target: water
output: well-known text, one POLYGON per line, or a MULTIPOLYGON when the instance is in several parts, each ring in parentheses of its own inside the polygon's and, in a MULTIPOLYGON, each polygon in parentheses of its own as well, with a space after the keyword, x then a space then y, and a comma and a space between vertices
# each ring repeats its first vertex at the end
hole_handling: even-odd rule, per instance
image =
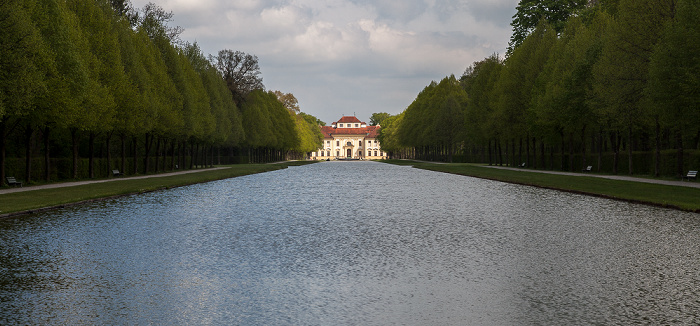
POLYGON ((118 199, 0 222, 0 324, 97 325, 497 325, 694 324, 700 321, 700 215, 372 162, 325 162, 317 164, 118 199))

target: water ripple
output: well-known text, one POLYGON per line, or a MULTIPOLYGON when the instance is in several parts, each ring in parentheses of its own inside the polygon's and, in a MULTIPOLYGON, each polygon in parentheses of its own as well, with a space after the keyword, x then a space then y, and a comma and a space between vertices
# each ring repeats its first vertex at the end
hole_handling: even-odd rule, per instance
POLYGON ((0 221, 0 324, 74 324, 395 325, 447 325, 480 324, 492 325, 593 324, 694 324, 700 317, 700 222, 698 215, 516 185, 369 162, 326 162, 317 164, 123 198, 17 219, 0 221))

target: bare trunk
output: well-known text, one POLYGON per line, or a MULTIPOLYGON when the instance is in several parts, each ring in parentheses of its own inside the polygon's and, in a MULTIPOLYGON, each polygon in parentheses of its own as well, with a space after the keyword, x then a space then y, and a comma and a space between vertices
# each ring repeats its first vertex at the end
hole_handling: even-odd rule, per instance
POLYGON ((32 177, 32 141, 34 133, 34 128, 28 124, 25 130, 25 148, 26 152, 25 157, 25 182, 30 184, 32 177))
POLYGON ((77 129, 71 129, 72 151, 72 164, 73 166, 72 171, 72 175, 73 179, 78 179, 78 151, 79 137, 77 129))
POLYGON ((44 158, 45 162, 44 173, 44 178, 46 182, 50 182, 50 128, 48 127, 44 127, 43 131, 44 151, 44 158))

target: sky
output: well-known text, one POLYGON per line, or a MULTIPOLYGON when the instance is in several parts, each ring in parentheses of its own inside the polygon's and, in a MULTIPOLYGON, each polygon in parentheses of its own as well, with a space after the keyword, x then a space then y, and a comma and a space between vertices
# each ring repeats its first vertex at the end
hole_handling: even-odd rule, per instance
POLYGON ((344 116, 355 116, 368 123, 372 113, 383 112, 398 114, 408 107, 424 87, 453 74, 458 77, 473 63, 496 53, 504 55, 512 30, 510 24, 519 0, 130 0, 135 8, 143 8, 149 1, 174 14, 172 25, 184 27, 181 39, 190 42, 197 42, 205 55, 216 55, 220 50, 227 49, 257 55, 265 89, 292 93, 298 100, 301 111, 315 116, 329 125, 344 116))

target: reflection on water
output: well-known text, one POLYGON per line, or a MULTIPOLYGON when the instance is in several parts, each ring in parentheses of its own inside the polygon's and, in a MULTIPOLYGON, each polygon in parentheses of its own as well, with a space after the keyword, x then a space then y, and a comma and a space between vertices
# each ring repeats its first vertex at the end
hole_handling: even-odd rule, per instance
POLYGON ((312 165, 113 200, 29 217, 0 221, 0 324, 103 324, 374 325, 397 324, 417 325, 668 324, 691 324, 700 320, 700 215, 371 162, 325 162, 312 165))

